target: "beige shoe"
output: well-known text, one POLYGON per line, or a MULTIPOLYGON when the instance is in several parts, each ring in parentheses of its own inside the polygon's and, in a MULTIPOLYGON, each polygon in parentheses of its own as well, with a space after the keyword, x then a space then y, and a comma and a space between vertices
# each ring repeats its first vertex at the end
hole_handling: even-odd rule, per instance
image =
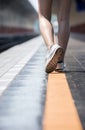
POLYGON ((55 70, 55 71, 59 72, 63 72, 65 70, 66 64, 65 66, 64 62, 59 62, 58 64, 57 62, 57 66, 55 70))
POLYGON ((57 65, 58 61, 62 61, 63 56, 64 52, 62 48, 62 46, 61 48, 58 44, 54 44, 48 52, 46 60, 46 66, 45 71, 48 73, 50 73, 55 70, 57 65))

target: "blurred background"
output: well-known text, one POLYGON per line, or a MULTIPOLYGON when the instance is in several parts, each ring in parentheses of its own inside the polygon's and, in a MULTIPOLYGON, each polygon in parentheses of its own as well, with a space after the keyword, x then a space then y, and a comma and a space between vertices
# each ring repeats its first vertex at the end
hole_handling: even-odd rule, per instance
MULTIPOLYGON (((39 35, 40 34, 38 20, 37 10, 38 12, 37 0, 14 0, 16 1, 8 0, 0 0, 0 52, 13 46, 17 44, 19 44, 34 37, 39 35)), ((78 33, 82 35, 85 35, 85 0, 72 0, 71 18, 70 19, 71 28, 71 32, 76 33, 78 33)), ((52 17, 52 22, 54 29, 56 35, 58 31, 58 26, 56 14, 56 4, 57 0, 54 0, 53 6, 52 17)))

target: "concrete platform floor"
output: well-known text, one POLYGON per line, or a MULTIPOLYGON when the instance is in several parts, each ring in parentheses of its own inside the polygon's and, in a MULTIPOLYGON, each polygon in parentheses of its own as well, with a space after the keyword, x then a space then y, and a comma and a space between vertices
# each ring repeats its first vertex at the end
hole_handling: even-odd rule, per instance
POLYGON ((73 34, 71 34, 68 47, 67 50, 65 59, 66 67, 65 71, 62 73, 58 73, 54 72, 48 75, 45 72, 45 62, 46 48, 41 37, 38 37, 28 41, 24 43, 11 48, 4 52, 0 54, 0 130, 54 130, 58 129, 59 130, 84 130, 85 128, 85 35, 73 34))

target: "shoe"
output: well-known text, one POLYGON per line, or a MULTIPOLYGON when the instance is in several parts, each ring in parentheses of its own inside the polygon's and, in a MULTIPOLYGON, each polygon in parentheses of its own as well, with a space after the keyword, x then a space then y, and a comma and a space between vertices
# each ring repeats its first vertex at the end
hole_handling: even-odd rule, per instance
POLYGON ((62 61, 64 52, 62 48, 62 47, 57 44, 54 44, 48 52, 47 54, 46 63, 45 67, 46 65, 45 69, 46 67, 45 71, 48 73, 50 73, 55 70, 58 62, 61 61, 62 61))
POLYGON ((63 72, 66 66, 64 63, 65 62, 60 61, 62 62, 58 62, 57 65, 57 66, 55 70, 55 71, 59 72, 63 72))

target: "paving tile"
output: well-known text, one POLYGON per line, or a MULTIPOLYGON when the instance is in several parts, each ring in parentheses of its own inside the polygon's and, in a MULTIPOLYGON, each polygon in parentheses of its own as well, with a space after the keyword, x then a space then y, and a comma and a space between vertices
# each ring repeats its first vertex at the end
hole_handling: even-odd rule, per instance
POLYGON ((5 130, 26 130, 41 130, 42 128, 42 121, 44 108, 46 91, 47 75, 44 70, 45 51, 43 46, 42 45, 40 51, 37 52, 23 68, 20 72, 11 83, 8 88, 3 94, 0 99, 0 129, 5 130), (42 52, 44 51, 43 55, 42 56, 42 52), (37 55, 37 59, 36 57, 37 55), (41 58, 38 58, 39 57, 41 58))
MULTIPOLYGON (((37 38, 36 38, 32 40, 21 45, 18 45, 18 47, 16 46, 10 49, 9 49, 5 52, 1 53, 0 57, 1 63, 0 61, 0 66, 2 65, 2 67, 0 67, 0 82, 1 80, 0 85, 0 86, 3 85, 5 88, 6 90, 6 88, 14 78, 22 69, 24 66, 31 58, 39 48, 40 47, 42 43, 42 39, 43 38, 39 37, 37 38), (32 49, 32 47, 36 42, 38 42, 36 47, 32 49), (6 60, 4 59, 6 59, 8 55, 9 59, 11 58, 11 61, 9 62, 6 60), (18 58, 20 58, 18 61, 17 57, 18 55, 20 55, 18 58), (4 67, 3 65, 5 60, 5 63, 6 62, 4 67), (3 82, 2 84, 3 79, 5 82, 5 83, 3 82), (24 51, 25 48, 25 53, 24 51), (41 42, 39 42, 40 40, 41 42), (29 51, 29 55, 28 53, 29 51), (35 40, 35 43, 34 42, 35 40)), ((2 90, 0 93, 1 96, 1 92, 3 92, 2 90)))
POLYGON ((85 128, 85 41, 79 40, 80 39, 75 39, 75 33, 73 38, 70 38, 70 43, 69 41, 68 49, 66 54, 66 58, 65 60, 68 70, 67 72, 66 70, 66 74, 67 80, 69 84, 72 94, 74 101, 80 117, 84 130, 85 128))
POLYGON ((23 43, 23 44, 15 46, 0 54, 0 76, 1 76, 5 73, 11 68, 19 62, 21 61, 22 63, 26 62, 27 58, 28 58, 29 61, 29 56, 31 56, 34 54, 42 43, 42 40, 43 41, 41 37, 37 37, 37 38, 32 39, 34 40, 30 40, 28 41, 23 43), (37 42, 37 47, 36 45, 34 49, 33 47, 35 43, 36 44, 37 42), (40 40, 41 42, 39 42, 40 40), (29 55, 28 54, 29 51, 29 55), (23 58, 23 62, 22 60, 23 58))

